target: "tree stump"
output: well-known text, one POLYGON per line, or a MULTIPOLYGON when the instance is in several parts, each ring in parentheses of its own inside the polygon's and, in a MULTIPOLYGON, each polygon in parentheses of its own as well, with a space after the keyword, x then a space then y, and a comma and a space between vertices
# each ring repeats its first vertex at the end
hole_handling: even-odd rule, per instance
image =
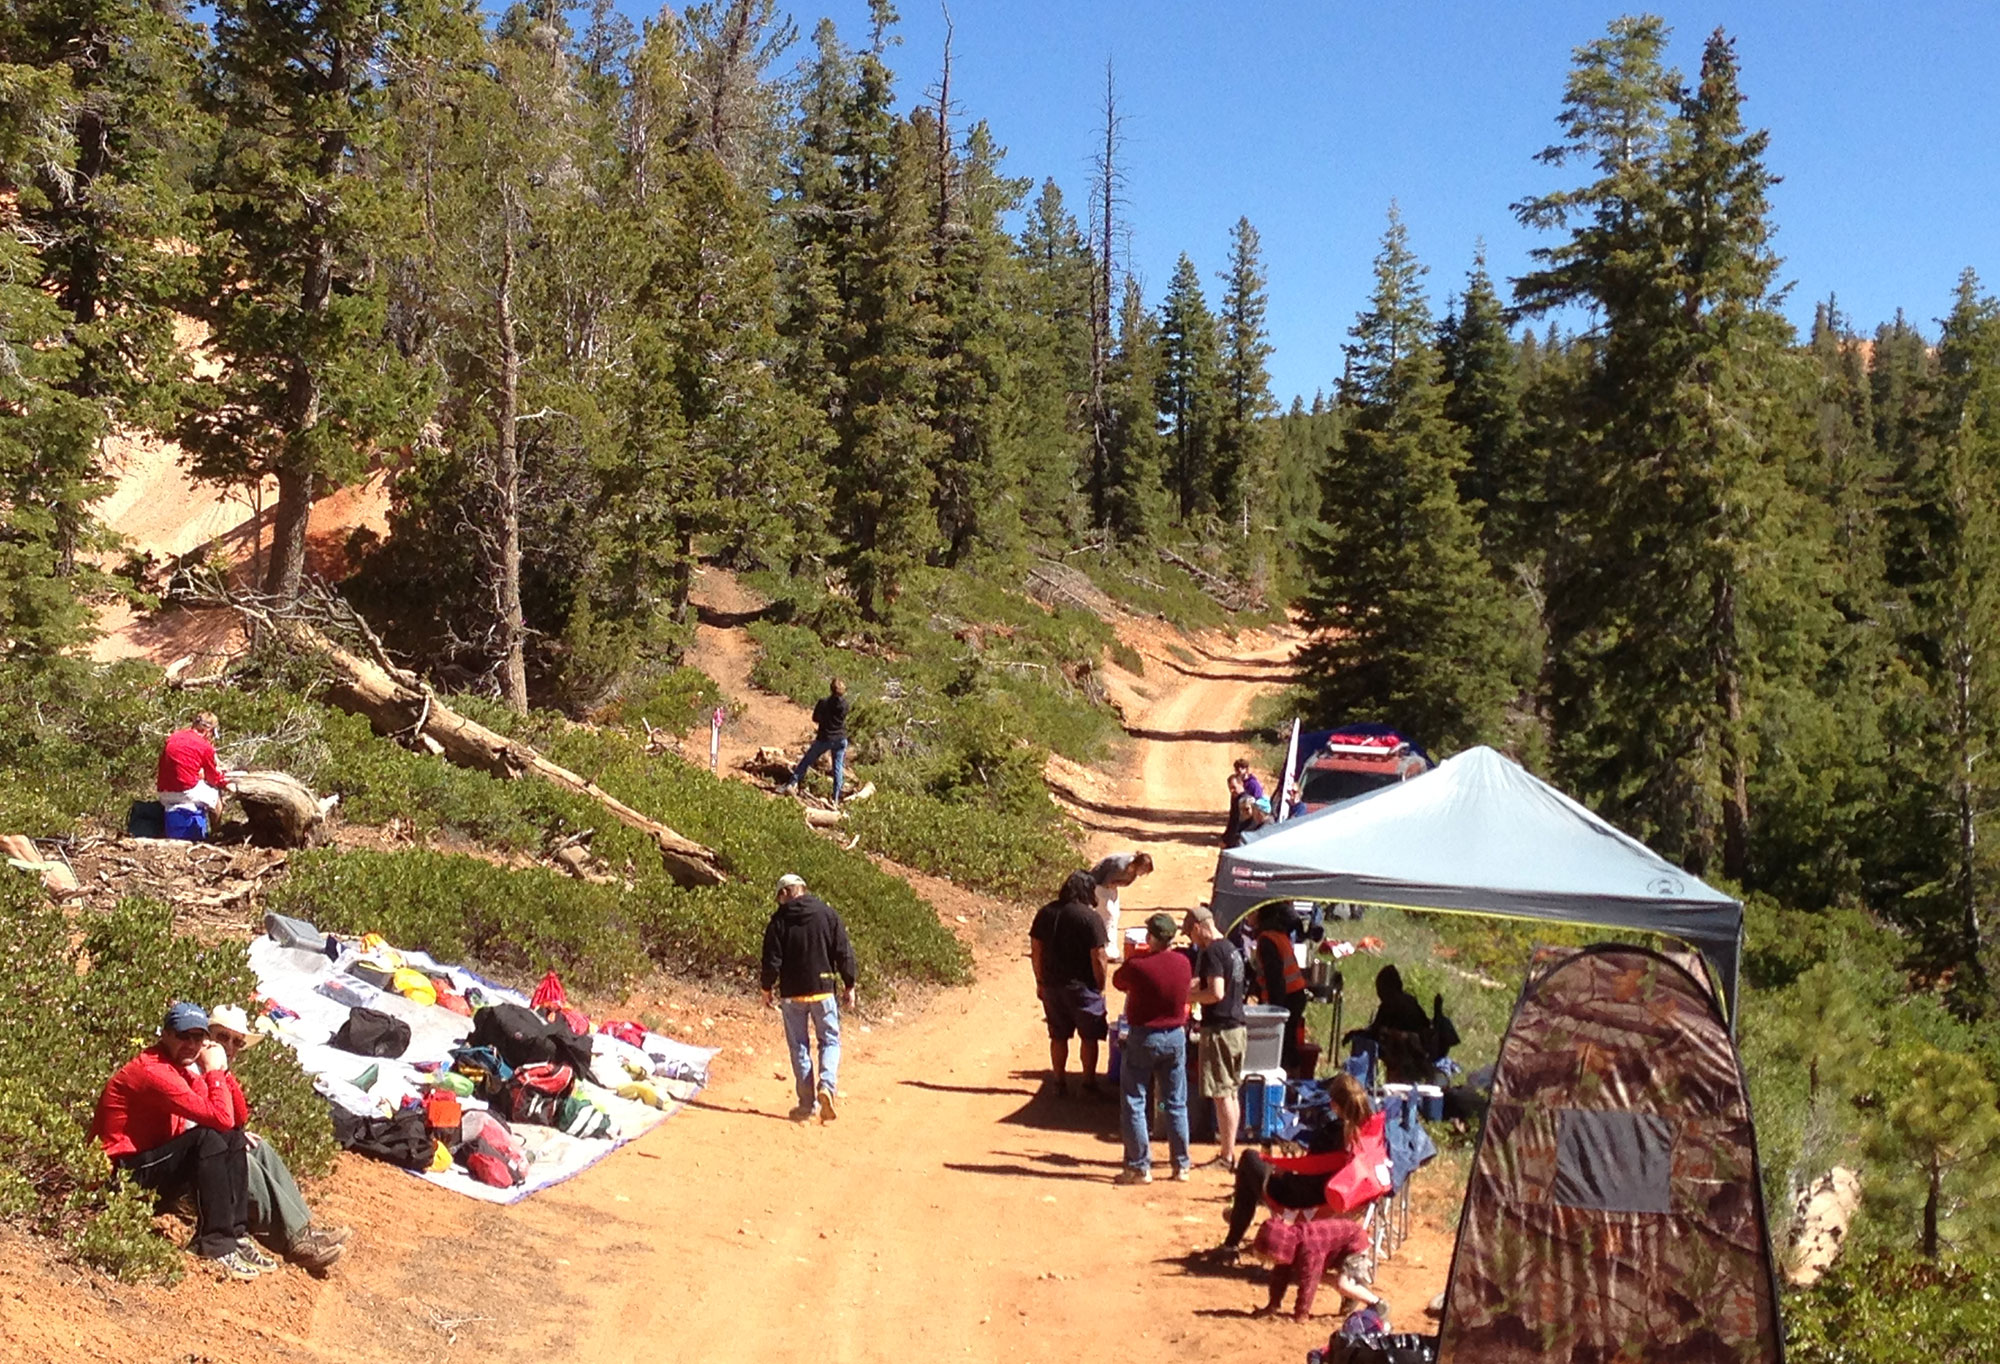
POLYGON ((321 803, 312 790, 290 775, 282 772, 259 771, 242 774, 231 781, 230 789, 242 805, 251 827, 251 841, 259 846, 293 848, 309 847, 317 838, 325 822, 321 803))

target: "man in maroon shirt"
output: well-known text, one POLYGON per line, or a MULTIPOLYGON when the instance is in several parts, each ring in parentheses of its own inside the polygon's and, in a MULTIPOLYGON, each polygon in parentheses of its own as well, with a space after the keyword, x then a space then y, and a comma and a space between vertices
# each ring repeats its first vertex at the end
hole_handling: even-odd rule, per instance
POLYGON ((244 1132, 235 1125, 235 1102, 222 1049, 208 1038, 208 1016, 197 1006, 182 1002, 169 1008, 157 1042, 121 1067, 105 1085, 90 1131, 102 1144, 117 1173, 162 1197, 192 1190, 197 1208, 197 1226, 191 1249, 199 1256, 216 1261, 228 1277, 254 1278, 262 1271, 243 1249, 247 1231, 247 1171, 244 1132))
POLYGON ((156 773, 156 789, 166 812, 166 836, 191 841, 201 841, 207 837, 210 813, 219 809, 221 791, 227 787, 227 778, 220 768, 213 741, 220 727, 213 712, 198 712, 190 726, 174 732, 165 740, 156 773))
POLYGON ((1187 955, 1168 950, 1177 929, 1173 918, 1163 912, 1148 918, 1146 950, 1128 959, 1113 976, 1113 985, 1125 993, 1125 1016, 1129 1030, 1120 1059, 1121 1124, 1124 1146, 1124 1168, 1114 1181, 1121 1184, 1149 1184, 1151 1160, 1148 1114, 1149 1097, 1156 1083, 1169 1126, 1168 1141, 1176 1181, 1187 1181, 1190 1169, 1189 1136, 1186 1103, 1186 1027, 1193 969, 1187 955))

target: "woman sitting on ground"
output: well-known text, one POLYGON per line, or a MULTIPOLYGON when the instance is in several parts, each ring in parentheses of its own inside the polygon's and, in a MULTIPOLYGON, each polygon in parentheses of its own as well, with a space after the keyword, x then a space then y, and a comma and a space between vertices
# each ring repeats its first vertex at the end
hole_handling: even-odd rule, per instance
POLYGON ((1261 1204, 1267 1201, 1280 1209, 1310 1211, 1324 1206, 1328 1183, 1352 1158, 1369 1123, 1376 1116, 1366 1091, 1355 1077, 1342 1072, 1327 1082, 1333 1118, 1307 1138, 1308 1153, 1298 1157, 1267 1157, 1253 1150, 1240 1155, 1236 1169, 1234 1195, 1228 1218, 1228 1235, 1217 1252, 1226 1258, 1237 1253, 1261 1204))

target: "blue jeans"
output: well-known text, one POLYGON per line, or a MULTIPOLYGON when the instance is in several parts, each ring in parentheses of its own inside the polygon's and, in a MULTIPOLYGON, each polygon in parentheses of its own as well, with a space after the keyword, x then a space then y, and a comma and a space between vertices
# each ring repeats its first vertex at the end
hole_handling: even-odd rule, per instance
POLYGON ((837 1074, 840 1054, 838 1001, 835 997, 808 1003, 784 998, 780 1005, 799 1104, 802 1109, 817 1109, 816 1091, 820 1088, 837 1094, 837 1074), (814 1079, 814 1057, 809 1028, 818 1045, 818 1083, 814 1079))
POLYGON ((1190 1164, 1188 1121, 1186 1103, 1186 1028, 1157 1029, 1132 1028, 1122 1049, 1120 1083, 1122 1103, 1121 1120, 1125 1165, 1132 1170, 1149 1171, 1151 1163, 1148 1108, 1150 1092, 1156 1084, 1169 1126, 1167 1137, 1174 1168, 1184 1168, 1190 1164))
POLYGON ((809 747, 792 774, 790 785, 802 788, 805 776, 821 756, 831 752, 832 758, 833 801, 837 806, 840 800, 844 773, 844 757, 849 741, 844 737, 831 740, 815 740, 809 747))

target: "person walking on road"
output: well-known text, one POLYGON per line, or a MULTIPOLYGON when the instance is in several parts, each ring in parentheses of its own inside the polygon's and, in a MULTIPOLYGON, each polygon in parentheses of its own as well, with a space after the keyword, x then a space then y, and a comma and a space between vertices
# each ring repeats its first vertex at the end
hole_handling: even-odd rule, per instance
POLYGON ((1122 958, 1122 936, 1120 928, 1121 892, 1155 869, 1149 853, 1135 851, 1109 855, 1096 864, 1090 874, 1094 882, 1094 902, 1097 913, 1103 918, 1106 930, 1106 948, 1108 961, 1117 962, 1122 958))
POLYGON ((1031 962, 1050 1040, 1052 1083, 1057 1093, 1067 1093, 1066 1074, 1071 1037, 1079 1037, 1084 1091, 1096 1094, 1099 1048, 1109 1032, 1103 990, 1108 969, 1104 924, 1095 907, 1097 884, 1090 873, 1078 871, 1067 877, 1057 898, 1037 912, 1030 929, 1031 962))
POLYGON ((836 676, 830 681, 828 694, 815 704, 812 715, 816 728, 816 736, 787 782, 779 788, 780 793, 801 790, 806 775, 822 755, 832 754, 833 806, 839 808, 843 790, 845 753, 848 745, 847 724, 849 705, 844 682, 836 676))
POLYGON ((845 926, 837 912, 809 891, 802 878, 788 873, 777 881, 778 907, 766 925, 762 949, 761 982, 765 1005, 781 1012, 799 1102, 789 1116, 802 1123, 817 1117, 824 1123, 837 1119, 838 1070, 840 1057, 840 1002, 854 1008, 857 963, 845 926), (817 1079, 814 1064, 814 1042, 817 1046, 817 1079))
POLYGON ((1132 955, 1113 975, 1113 984, 1126 994, 1125 1015, 1130 1030, 1121 1056, 1121 1124, 1124 1147, 1124 1168, 1114 1182, 1121 1184, 1152 1183, 1148 1107, 1156 1089, 1164 1108, 1174 1180, 1185 1181, 1190 1177, 1189 1134, 1186 1105, 1186 1027, 1193 969, 1186 954, 1168 950, 1177 929, 1172 917, 1158 912, 1148 919, 1145 952, 1132 955))
POLYGON ((1227 1170, 1234 1170, 1247 1037, 1244 1009, 1245 963, 1235 944, 1219 933, 1212 911, 1204 905, 1187 912, 1182 928, 1196 948, 1193 1001, 1201 1005, 1201 1026, 1198 1053, 1200 1095, 1212 1101, 1215 1110, 1219 1152, 1213 1163, 1227 1170))

